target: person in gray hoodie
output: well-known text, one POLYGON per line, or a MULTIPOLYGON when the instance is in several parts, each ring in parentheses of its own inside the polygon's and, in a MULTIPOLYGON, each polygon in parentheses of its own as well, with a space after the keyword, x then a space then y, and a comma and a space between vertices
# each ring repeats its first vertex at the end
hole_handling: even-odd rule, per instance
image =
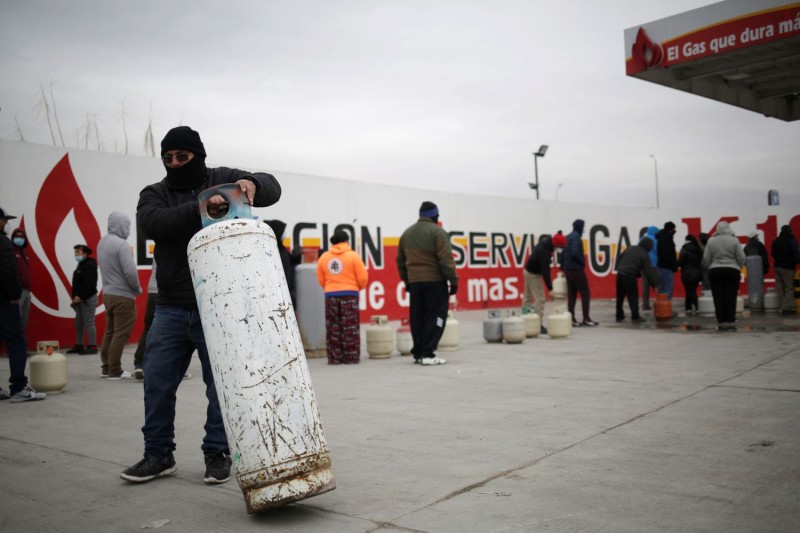
POLYGON ((616 321, 621 323, 625 318, 623 306, 625 298, 627 297, 631 313, 632 322, 636 323, 645 322, 644 318, 640 316, 638 301, 638 286, 637 279, 641 277, 649 281, 650 287, 658 288, 658 279, 655 268, 651 262, 650 256, 654 243, 652 239, 642 238, 639 244, 629 247, 623 252, 617 265, 616 298, 616 321))
POLYGON ((133 328, 136 319, 135 300, 141 292, 137 271, 131 248, 127 240, 130 234, 131 219, 128 215, 115 211, 110 214, 108 220, 108 233, 98 243, 98 261, 103 284, 103 298, 106 314, 106 326, 100 353, 101 357, 101 376, 113 380, 127 379, 131 377, 131 373, 123 370, 121 364, 122 352, 133 328))
POLYGON ((727 222, 723 221, 717 225, 716 233, 708 241, 703 254, 702 266, 709 270, 709 278, 718 326, 718 331, 736 331, 735 321, 736 303, 742 268, 745 262, 745 256, 740 242, 735 236, 734 232, 727 222))

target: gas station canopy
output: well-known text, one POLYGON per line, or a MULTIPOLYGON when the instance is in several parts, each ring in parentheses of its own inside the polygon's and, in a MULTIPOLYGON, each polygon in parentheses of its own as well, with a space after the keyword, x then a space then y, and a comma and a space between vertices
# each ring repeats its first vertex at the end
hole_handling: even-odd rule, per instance
POLYGON ((626 71, 628 75, 760 113, 766 116, 788 121, 800 120, 800 3, 789 3, 784 0, 728 0, 719 3, 625 30, 626 71))

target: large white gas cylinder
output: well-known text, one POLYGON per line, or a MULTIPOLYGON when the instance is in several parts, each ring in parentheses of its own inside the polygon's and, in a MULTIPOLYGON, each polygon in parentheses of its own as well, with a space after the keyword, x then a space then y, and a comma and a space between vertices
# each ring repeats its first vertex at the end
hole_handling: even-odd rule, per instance
POLYGON ((59 352, 59 345, 58 341, 37 341, 37 354, 33 356, 29 359, 29 363, 30 385, 36 390, 50 394, 60 393, 66 386, 68 382, 67 373, 67 360, 65 356, 59 352))
MULTIPOLYGON (((297 320, 304 349, 308 358, 327 357, 326 345, 326 325, 324 289, 318 283, 316 262, 306 262, 299 265, 295 268, 296 308, 297 320)), ((303 259, 313 261, 311 252, 305 250, 303 259)))
POLYGON ((704 291, 698 299, 698 311, 701 316, 710 317, 715 315, 715 308, 713 298, 710 291, 704 291))
POLYGON ((437 348, 440 351, 454 351, 458 350, 460 333, 458 320, 454 318, 452 310, 448 310, 447 318, 444 329, 437 348))
POLYGON ((567 281, 563 273, 564 272, 558 272, 556 278, 552 281, 553 289, 552 293, 554 299, 565 299, 567 296, 567 281))
POLYGON ((393 350, 393 334, 392 329, 388 324, 388 316, 384 315, 371 316, 373 323, 366 327, 366 336, 367 350, 370 359, 385 359, 390 357, 393 350))
POLYGON ((335 489, 329 450, 325 439, 300 335, 274 235, 269 227, 254 220, 222 220, 203 229, 192 238, 187 249, 192 278, 237 481, 243 491, 248 512, 262 511, 335 489))
POLYGON ((572 327, 572 315, 564 308, 556 308, 548 317, 548 334, 551 339, 560 339, 568 337, 570 335, 572 327))
POLYGON ((398 352, 403 356, 410 355, 413 345, 413 339, 410 328, 409 323, 407 318, 403 318, 400 325, 396 331, 396 344, 398 352))
POLYGON ((507 343, 511 344, 522 343, 526 337, 525 322, 522 318, 515 316, 510 316, 502 320, 502 328, 503 340, 507 343))
POLYGON ((541 331, 541 320, 538 314, 534 313, 527 313, 522 315, 525 325, 526 338, 534 338, 538 336, 541 331))

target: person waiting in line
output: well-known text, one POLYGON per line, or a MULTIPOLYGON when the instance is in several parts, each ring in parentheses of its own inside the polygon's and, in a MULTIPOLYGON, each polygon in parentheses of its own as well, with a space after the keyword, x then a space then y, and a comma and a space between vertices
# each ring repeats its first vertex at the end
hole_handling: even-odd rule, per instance
POLYGON ((702 265, 703 251, 696 237, 688 233, 679 254, 678 263, 681 273, 681 281, 684 287, 685 293, 685 311, 687 315, 693 315, 699 313, 698 287, 702 279, 702 265))
POLYGON ((438 225, 439 217, 438 205, 426 200, 420 207, 418 220, 403 232, 399 242, 396 259, 399 274, 410 296, 409 319, 413 345, 411 352, 414 358, 414 363, 425 365, 438 365, 445 364, 446 360, 437 356, 435 352, 446 324, 450 295, 455 295, 458 290, 458 280, 449 237, 446 231, 438 225))
POLYGON ((625 320, 624 301, 627 298, 631 314, 631 322, 636 323, 641 323, 647 320, 640 315, 639 307, 638 282, 638 277, 647 278, 651 286, 655 288, 659 285, 655 269, 651 263, 649 254, 654 245, 652 239, 644 238, 638 244, 627 248, 622 254, 616 266, 617 271, 616 288, 616 321, 621 322, 625 320))
POLYGON ((718 331, 736 331, 736 304, 741 274, 741 269, 744 265, 745 257, 741 245, 735 235, 733 230, 727 222, 723 221, 717 225, 716 233, 709 239, 703 254, 702 265, 708 268, 712 294, 718 326, 718 331))
POLYGON ((759 239, 759 234, 756 230, 748 235, 748 241, 744 248, 745 257, 758 256, 761 258, 762 270, 762 282, 768 272, 770 267, 769 256, 766 247, 759 239))
POLYGON ((0 387, 0 400, 10 399, 12 403, 42 400, 46 398, 46 394, 37 391, 30 387, 25 371, 27 359, 27 341, 21 319, 19 302, 22 290, 12 242, 4 231, 8 221, 17 217, 7 213, 4 209, 0 208, 0 343, 4 342, 7 346, 10 372, 9 380, 10 392, 0 387))
POLYGON ((131 218, 125 213, 114 211, 108 216, 108 233, 98 242, 98 257, 103 286, 104 302, 106 314, 106 325, 100 352, 101 358, 101 376, 113 381, 130 378, 133 374, 123 370, 121 363, 122 354, 136 320, 135 300, 141 292, 137 269, 130 246, 127 241, 130 234, 131 218))
MULTIPOLYGON (((645 232, 640 239, 639 245, 641 245, 641 240, 648 239, 653 243, 649 254, 651 265, 657 272, 658 262, 656 235, 660 229, 656 226, 650 226, 646 228, 645 232)), ((647 276, 642 276, 642 310, 651 310, 650 297, 651 290, 655 290, 656 285, 649 284, 647 276)))
POLYGON ((672 300, 674 285, 674 278, 678 268, 676 246, 674 240, 674 236, 676 232, 676 227, 674 223, 670 221, 665 223, 663 229, 656 234, 657 250, 657 266, 660 291, 664 294, 666 294, 668 299, 672 300))
POLYGON ((27 326, 30 311, 31 297, 31 286, 30 257, 28 253, 28 238, 23 228, 17 228, 11 234, 11 240, 13 244, 22 291, 19 303, 23 330, 25 330, 27 326))
POLYGON ((74 245, 74 257, 78 264, 72 278, 72 301, 71 305, 75 311, 76 315, 75 321, 76 339, 75 345, 66 352, 70 354, 91 355, 98 353, 97 344, 97 335, 95 317, 98 300, 97 284, 98 280, 98 265, 94 258, 90 257, 92 253, 92 249, 83 244, 74 245))
POLYGON ((771 248, 775 273, 776 289, 779 304, 778 308, 781 314, 796 314, 793 292, 794 274, 796 267, 800 262, 800 250, 797 242, 789 225, 783 225, 778 236, 773 242, 771 248))
POLYGON ((535 311, 541 319, 541 334, 549 333, 544 325, 545 297, 544 286, 552 293, 553 289, 551 277, 551 265, 554 248, 551 235, 542 234, 523 268, 524 282, 524 292, 521 312, 526 313, 530 311, 532 302, 535 306, 535 311))
POLYGON ((590 301, 591 295, 587 276, 585 270, 585 259, 582 237, 585 224, 584 220, 576 219, 573 223, 573 230, 567 237, 566 247, 563 254, 563 264, 562 269, 567 280, 568 298, 568 308, 572 317, 573 327, 588 326, 595 326, 599 324, 590 318, 590 301), (575 309, 578 293, 581 298, 583 319, 580 323, 576 320, 575 309))
POLYGON ((365 289, 368 281, 368 274, 362 258, 350 247, 348 235, 344 230, 336 230, 330 240, 332 247, 321 256, 317 263, 317 278, 325 293, 326 339, 328 365, 347 364, 358 364, 360 360, 360 340, 359 299, 360 290, 365 289))

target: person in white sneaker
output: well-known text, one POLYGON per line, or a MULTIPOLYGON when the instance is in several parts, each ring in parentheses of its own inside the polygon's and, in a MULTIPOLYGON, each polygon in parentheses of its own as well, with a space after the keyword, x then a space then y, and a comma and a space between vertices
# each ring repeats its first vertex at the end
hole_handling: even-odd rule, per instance
POLYGON ((0 342, 4 342, 7 346, 10 371, 10 392, 0 389, 0 400, 9 398, 12 403, 44 399, 46 394, 37 392, 28 385, 28 379, 24 372, 27 360, 27 341, 22 324, 19 302, 22 291, 13 245, 5 232, 7 221, 16 217, 8 214, 4 209, 0 208, 0 342))
POLYGON ((448 233, 438 225, 439 211, 435 203, 424 201, 420 208, 418 221, 403 232, 398 246, 397 263, 400 276, 410 294, 409 319, 413 343, 412 353, 414 357, 414 362, 428 366, 445 364, 447 360, 437 357, 434 352, 443 333, 446 321, 450 295, 456 295, 458 288, 458 281, 448 233))

